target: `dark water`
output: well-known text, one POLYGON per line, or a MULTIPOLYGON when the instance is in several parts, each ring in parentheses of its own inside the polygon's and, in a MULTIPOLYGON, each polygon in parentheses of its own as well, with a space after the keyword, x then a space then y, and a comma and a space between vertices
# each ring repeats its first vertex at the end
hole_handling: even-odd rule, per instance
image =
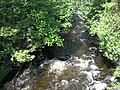
POLYGON ((55 57, 53 58, 44 60, 42 64, 41 64, 37 67, 32 67, 32 65, 29 65, 29 68, 25 69, 19 76, 10 82, 7 83, 4 88, 6 90, 105 90, 109 84, 115 80, 114 77, 111 76, 110 70, 103 61, 105 60, 99 52, 99 50, 97 46, 97 42, 98 42, 95 37, 90 36, 88 31, 86 27, 84 26, 84 22, 81 20, 79 20, 77 14, 75 14, 74 17, 73 24, 73 28, 67 32, 61 32, 65 40, 64 41, 64 47, 55 47, 48 52, 47 54, 50 56, 51 55, 55 57))

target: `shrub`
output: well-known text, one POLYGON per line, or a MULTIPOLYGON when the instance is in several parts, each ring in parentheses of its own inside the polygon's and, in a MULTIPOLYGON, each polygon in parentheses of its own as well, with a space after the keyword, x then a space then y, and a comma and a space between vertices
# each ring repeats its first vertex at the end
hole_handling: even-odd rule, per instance
POLYGON ((102 8, 102 4, 103 4, 107 1, 105 0, 78 0, 78 1, 77 5, 80 12, 79 11, 79 15, 81 19, 85 20, 85 22, 89 23, 87 22, 92 20, 90 19, 96 14, 100 12, 98 11, 104 9, 102 8))
POLYGON ((62 39, 60 35, 58 34, 61 29, 65 30, 71 27, 71 21, 72 13, 74 8, 73 5, 73 1, 69 0, 45 0, 47 1, 41 0, 1 0, 0 3, 0 44, 1 42, 0 47, 2 47, 2 49, 0 52, 0 59, 1 59, 7 55, 10 55, 12 58, 13 59, 21 62, 30 61, 35 58, 29 54, 34 51, 38 48, 40 48, 46 45, 51 46, 53 45, 62 46, 62 39))
POLYGON ((98 15, 99 19, 95 20, 92 22, 90 30, 92 35, 98 34, 96 35, 99 37, 100 41, 100 45, 102 50, 103 50, 104 56, 105 56, 112 60, 119 60, 120 58, 120 11, 118 10, 117 3, 113 2, 115 3, 112 2, 110 3, 108 3, 104 4, 104 6, 105 10, 100 14, 98 15))
MULTIPOLYGON (((93 19, 93 22, 91 24, 90 33, 93 35, 97 35, 99 38, 100 42, 100 46, 103 51, 105 57, 106 57, 111 60, 117 61, 120 60, 120 13, 119 2, 113 1, 115 2, 106 3, 103 5, 104 9, 101 13, 95 16, 100 17, 97 19, 93 19)), ((108 90, 116 90, 116 89, 120 84, 120 80, 118 79, 117 78, 117 82, 113 83, 109 88, 108 86, 108 90)), ((120 78, 120 66, 118 66, 113 73, 113 74, 115 77, 120 78)))

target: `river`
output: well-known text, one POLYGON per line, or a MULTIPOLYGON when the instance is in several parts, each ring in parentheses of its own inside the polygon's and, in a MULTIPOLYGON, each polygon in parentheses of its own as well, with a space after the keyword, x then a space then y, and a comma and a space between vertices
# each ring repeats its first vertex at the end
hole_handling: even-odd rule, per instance
POLYGON ((105 63, 104 64, 105 58, 101 55, 103 54, 99 52, 98 41, 95 36, 90 36, 89 31, 84 24, 84 22, 80 19, 78 18, 77 11, 76 11, 74 15, 73 24, 72 28, 70 30, 61 32, 63 37, 64 37, 64 47, 51 47, 53 48, 49 50, 49 49, 45 51, 47 58, 42 61, 41 62, 38 66, 34 67, 33 67, 31 63, 29 63, 29 67, 23 70, 23 72, 17 77, 13 80, 5 84, 4 87, 5 90, 106 90, 107 86, 112 82, 114 82, 115 78, 111 75, 110 67, 109 69, 105 63), (52 56, 51 57, 51 58, 48 57, 52 56))

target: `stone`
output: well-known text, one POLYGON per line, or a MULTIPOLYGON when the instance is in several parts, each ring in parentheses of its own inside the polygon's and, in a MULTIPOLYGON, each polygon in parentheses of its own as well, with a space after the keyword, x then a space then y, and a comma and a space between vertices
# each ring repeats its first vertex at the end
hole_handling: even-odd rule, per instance
POLYGON ((105 83, 103 83, 99 81, 97 81, 93 86, 94 89, 92 90, 105 90, 107 88, 107 84, 105 83))
POLYGON ((98 70, 99 68, 95 65, 90 65, 89 68, 93 70, 98 70))
POLYGON ((58 60, 54 61, 54 63, 50 65, 50 68, 49 73, 56 73, 56 75, 58 75, 62 74, 62 73, 66 68, 66 62, 64 61, 56 61, 58 60))
POLYGON ((112 83, 116 81, 116 77, 112 76, 106 76, 108 77, 103 80, 107 83, 111 83, 112 81, 112 83))
POLYGON ((73 82, 79 83, 79 80, 73 79, 70 81, 73 82))
POLYGON ((61 82, 64 87, 65 90, 67 89, 68 85, 68 81, 66 80, 62 80, 61 82))
POLYGON ((69 81, 65 80, 60 81, 62 82, 62 85, 65 85, 69 83, 67 82, 69 81))
POLYGON ((95 47, 90 47, 89 50, 93 51, 97 51, 99 49, 95 47))
POLYGON ((100 77, 100 71, 93 71, 95 70, 91 71, 93 78, 95 79, 100 77))

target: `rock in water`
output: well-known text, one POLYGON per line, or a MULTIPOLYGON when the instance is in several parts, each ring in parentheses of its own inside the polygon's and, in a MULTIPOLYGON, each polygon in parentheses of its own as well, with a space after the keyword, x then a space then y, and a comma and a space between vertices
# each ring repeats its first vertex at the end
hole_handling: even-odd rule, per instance
POLYGON ((105 83, 103 83, 99 81, 97 82, 93 85, 93 90, 105 90, 107 88, 107 84, 105 83))

